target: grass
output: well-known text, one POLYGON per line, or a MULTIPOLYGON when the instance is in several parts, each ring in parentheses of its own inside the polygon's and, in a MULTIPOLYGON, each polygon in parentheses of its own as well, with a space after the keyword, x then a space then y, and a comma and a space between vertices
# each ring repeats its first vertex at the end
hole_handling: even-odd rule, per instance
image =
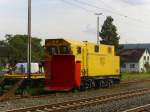
POLYGON ((2 66, 0 66, 0 67, 0 71, 4 69, 6 68, 2 66))
POLYGON ((150 79, 150 73, 122 73, 122 80, 139 80, 146 79, 150 79))
POLYGON ((0 66, 0 71, 4 68, 0 66))

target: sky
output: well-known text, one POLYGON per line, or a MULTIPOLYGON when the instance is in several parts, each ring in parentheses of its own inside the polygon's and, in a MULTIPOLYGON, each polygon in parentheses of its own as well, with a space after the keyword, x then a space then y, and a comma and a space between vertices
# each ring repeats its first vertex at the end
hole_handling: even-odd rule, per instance
MULTIPOLYGON (((113 24, 117 26, 117 32, 120 37, 120 43, 150 43, 150 4, 150 0, 32 0, 32 36, 41 38, 42 40, 49 38, 68 38, 76 40, 86 40, 96 42, 96 24, 97 16, 93 13, 103 13, 103 15, 100 15, 100 29, 107 16, 111 16, 115 19, 113 24)), ((4 39, 5 34, 27 34, 27 0, 0 0, 0 40, 4 39)))

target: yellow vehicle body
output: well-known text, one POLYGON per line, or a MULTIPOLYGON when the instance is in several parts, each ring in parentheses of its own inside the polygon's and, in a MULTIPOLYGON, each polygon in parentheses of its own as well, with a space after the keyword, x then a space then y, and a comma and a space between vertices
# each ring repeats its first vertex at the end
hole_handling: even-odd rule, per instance
MULTIPOLYGON (((6 79, 27 79, 28 78, 28 74, 18 73, 15 73, 11 74, 5 74, 4 77, 6 79)), ((43 73, 34 73, 36 74, 31 74, 31 79, 44 79, 45 78, 45 74, 43 73)))
MULTIPOLYGON (((49 46, 54 46, 59 49, 55 55, 61 55, 61 52, 59 48, 61 46, 67 46, 67 47, 69 50, 69 54, 71 54, 75 56, 75 60, 81 62, 81 76, 97 77, 102 76, 120 76, 120 57, 115 55, 115 50, 114 46, 110 45, 97 44, 85 41, 83 42, 66 39, 47 39, 45 45, 46 48, 48 49, 49 46)), ((46 57, 49 58, 52 56, 48 54, 50 53, 49 52, 46 52, 46 57)), ((47 49, 46 51, 48 51, 47 49)))

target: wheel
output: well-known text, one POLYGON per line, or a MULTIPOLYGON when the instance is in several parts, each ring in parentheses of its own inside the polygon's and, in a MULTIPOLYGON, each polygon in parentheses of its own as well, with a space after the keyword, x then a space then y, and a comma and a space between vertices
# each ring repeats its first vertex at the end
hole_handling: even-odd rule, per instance
POLYGON ((110 80, 106 80, 106 88, 110 88, 112 84, 110 80))
POLYGON ((95 81, 93 80, 91 81, 92 87, 93 88, 97 87, 96 86, 95 81))
POLYGON ((110 78, 109 82, 109 86, 110 88, 113 84, 113 82, 110 78))
POLYGON ((94 85, 95 89, 97 89, 99 88, 99 81, 97 80, 94 81, 95 87, 94 85))
POLYGON ((90 79, 84 79, 86 80, 82 80, 80 88, 80 90, 86 90, 91 89, 94 85, 95 87, 95 83, 90 79))
POLYGON ((105 88, 105 81, 103 80, 99 80, 99 88, 105 88))
POLYGON ((89 80, 85 81, 85 84, 84 85, 86 90, 91 88, 91 86, 92 86, 90 81, 89 80))

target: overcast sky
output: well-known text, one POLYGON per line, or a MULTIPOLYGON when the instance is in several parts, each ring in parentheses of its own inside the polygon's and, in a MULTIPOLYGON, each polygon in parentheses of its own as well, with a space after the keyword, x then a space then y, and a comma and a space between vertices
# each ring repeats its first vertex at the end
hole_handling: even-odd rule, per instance
MULTIPOLYGON (((32 36, 40 37, 44 40, 46 38, 68 38, 80 40, 96 41, 96 16, 93 14, 96 12, 100 12, 104 14, 100 18, 100 26, 102 25, 107 16, 112 16, 114 19, 114 24, 116 25, 121 39, 120 40, 121 43, 150 43, 150 0, 32 0, 32 36)), ((4 39, 4 34, 26 34, 27 30, 27 0, 0 0, 0 40, 4 39)))

